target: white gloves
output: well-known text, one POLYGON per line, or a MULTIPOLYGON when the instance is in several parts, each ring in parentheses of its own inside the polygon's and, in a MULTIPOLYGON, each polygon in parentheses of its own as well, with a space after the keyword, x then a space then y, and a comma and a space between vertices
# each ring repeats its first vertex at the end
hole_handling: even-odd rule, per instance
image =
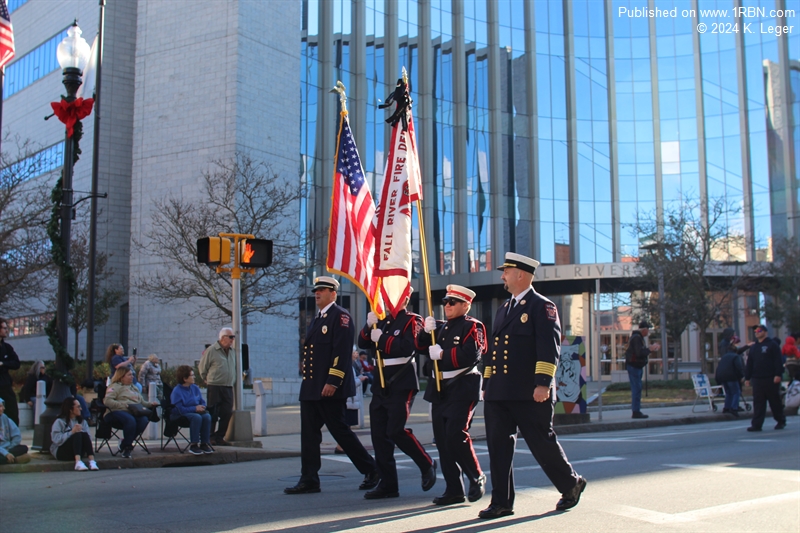
POLYGON ((381 329, 375 329, 371 330, 370 336, 372 341, 376 343, 378 342, 381 337, 383 333, 381 329))
POLYGON ((367 316, 367 325, 370 327, 378 323, 378 318, 376 314, 372 312, 369 312, 367 316))
POLYGON ((425 318, 424 329, 427 334, 436 329, 436 321, 433 316, 429 316, 425 318))
POLYGON ((429 347, 429 355, 431 359, 436 361, 441 360, 442 356, 442 348, 437 344, 435 344, 429 347))

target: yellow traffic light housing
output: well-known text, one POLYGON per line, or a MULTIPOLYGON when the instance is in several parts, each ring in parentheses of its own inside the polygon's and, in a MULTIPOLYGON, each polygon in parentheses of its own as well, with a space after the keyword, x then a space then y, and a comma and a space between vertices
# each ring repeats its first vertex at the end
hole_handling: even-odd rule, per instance
POLYGON ((231 242, 228 238, 214 237, 204 237, 197 240, 197 259, 198 263, 206 264, 210 266, 215 267, 228 264, 231 260, 231 242))

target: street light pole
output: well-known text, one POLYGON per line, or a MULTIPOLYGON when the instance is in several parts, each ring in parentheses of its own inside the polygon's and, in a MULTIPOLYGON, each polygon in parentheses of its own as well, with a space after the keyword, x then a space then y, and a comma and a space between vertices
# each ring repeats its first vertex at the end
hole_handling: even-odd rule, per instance
POLYGON ((96 268, 97 213, 99 160, 99 147, 101 75, 103 52, 103 37, 105 0, 99 0, 100 10, 100 18, 97 42, 97 55, 95 75, 95 94, 93 154, 92 168, 91 197, 90 231, 89 238, 88 277, 87 314, 86 363, 86 380, 93 380, 94 360, 94 330, 95 324, 96 268))
POLYGON ((666 326, 665 299, 664 276, 663 269, 659 268, 658 276, 659 304, 659 316, 661 335, 662 367, 662 372, 663 380, 667 382, 668 376, 668 356, 667 335, 666 326))
MULTIPOLYGON (((76 22, 68 30, 68 35, 59 45, 57 49, 58 61, 63 70, 63 83, 67 92, 64 102, 71 103, 76 100, 76 93, 82 82, 82 70, 88 60, 90 52, 89 46, 81 36, 81 31, 76 22)), ((69 259, 73 202, 73 190, 72 181, 75 158, 75 141, 68 126, 65 138, 64 163, 61 186, 62 194, 60 205, 60 235, 62 259, 64 265, 69 266, 69 259)), ((47 407, 40 417, 40 423, 34 428, 33 450, 48 450, 50 445, 50 427, 57 417, 63 400, 71 395, 70 388, 60 379, 55 379, 45 403, 47 407)), ((61 349, 65 350, 68 343, 70 283, 64 268, 59 268, 56 314, 56 336, 61 349)), ((68 367, 56 346, 56 369, 61 373, 67 373, 68 367)))

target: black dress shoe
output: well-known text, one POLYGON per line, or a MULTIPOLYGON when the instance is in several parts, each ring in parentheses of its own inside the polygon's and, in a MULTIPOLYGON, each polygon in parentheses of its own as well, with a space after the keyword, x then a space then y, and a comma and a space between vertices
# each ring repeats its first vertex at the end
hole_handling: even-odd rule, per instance
POLYGON ((436 505, 444 506, 457 504, 462 503, 466 500, 464 496, 458 496, 443 494, 442 496, 436 497, 431 501, 436 505))
POLYGON ((360 485, 358 490, 367 490, 374 489, 378 484, 380 480, 380 474, 377 469, 372 472, 366 475, 365 475, 364 479, 360 485))
POLYGON ((634 419, 645 419, 650 418, 648 417, 650 416, 645 414, 640 411, 637 411, 633 412, 632 417, 634 419))
POLYGON ((758 432, 762 431, 762 428, 758 427, 759 428, 751 426, 747 428, 748 433, 749 432, 758 432))
POLYGON ((315 485, 310 483, 300 481, 294 486, 285 488, 283 493, 290 494, 296 494, 317 493, 321 492, 319 485, 315 485))
POLYGON ((786 427, 786 423, 784 422, 780 422, 773 428, 776 430, 781 430, 785 428, 786 427))
POLYGON ((575 487, 566 493, 562 494, 562 498, 557 503, 556 510, 563 511, 573 508, 578 504, 581 494, 585 488, 587 483, 583 477, 579 477, 575 487))
POLYGON ((513 515, 514 511, 510 508, 492 504, 489 507, 479 512, 478 517, 482 519, 495 519, 500 517, 513 515))
POLYGON ((422 474, 422 491, 428 491, 435 485, 436 481, 436 476, 437 462, 434 460, 432 464, 426 472, 422 474))
POLYGON ((364 496, 365 499, 377 499, 392 498, 399 497, 399 493, 396 489, 394 490, 390 490, 380 486, 371 491, 366 492, 364 496))
POLYGON ((486 476, 485 474, 481 474, 476 482, 470 484, 468 495, 468 500, 471 502, 476 502, 484 496, 485 492, 486 476))

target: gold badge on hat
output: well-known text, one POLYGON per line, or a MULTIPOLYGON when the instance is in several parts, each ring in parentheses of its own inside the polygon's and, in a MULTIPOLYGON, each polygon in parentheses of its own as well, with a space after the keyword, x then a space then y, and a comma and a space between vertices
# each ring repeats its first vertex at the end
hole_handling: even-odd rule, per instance
POLYGON ((323 325, 322 329, 322 333, 325 334, 326 334, 328 329, 326 325, 323 325))
POLYGON ((528 319, 528 315, 527 313, 523 313, 520 318, 520 319, 522 323, 526 323, 528 319))

